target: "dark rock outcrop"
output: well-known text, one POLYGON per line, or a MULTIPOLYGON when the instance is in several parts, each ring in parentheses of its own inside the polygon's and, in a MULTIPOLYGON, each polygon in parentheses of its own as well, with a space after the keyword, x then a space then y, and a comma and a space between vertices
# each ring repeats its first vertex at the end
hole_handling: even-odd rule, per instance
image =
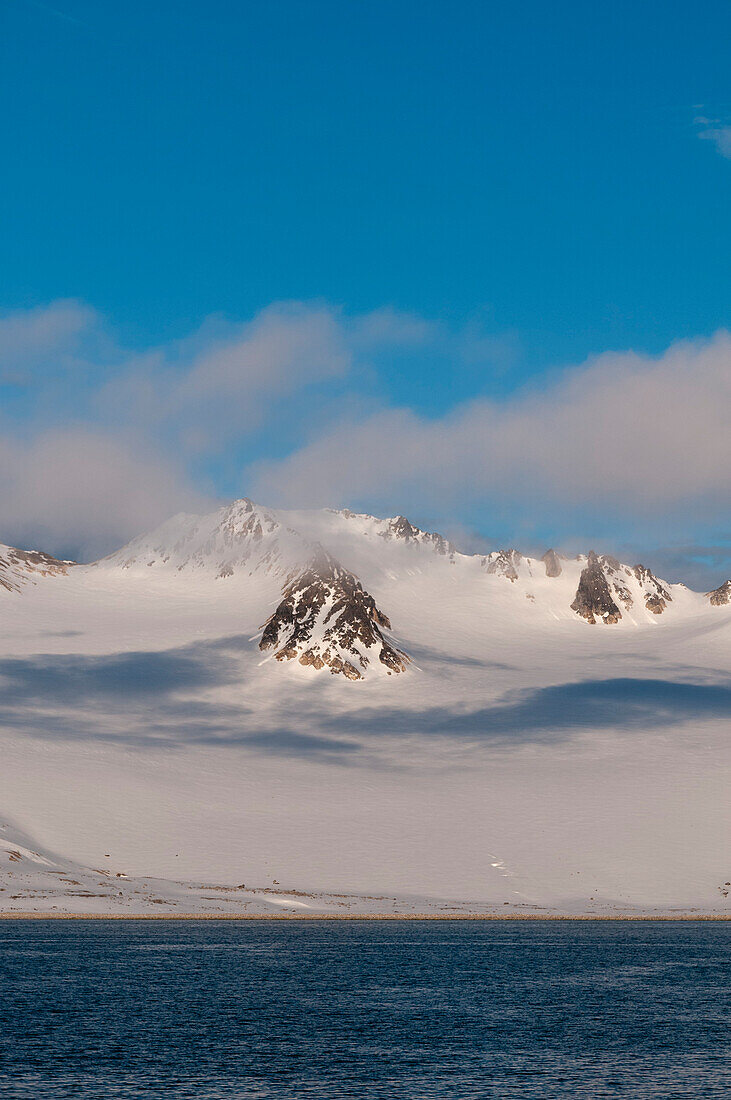
POLYGON ((597 560, 607 582, 611 594, 619 598, 628 610, 633 606, 634 600, 626 581, 632 577, 632 571, 629 567, 624 565, 617 559, 610 555, 600 555, 597 560))
POLYGON ((704 594, 709 600, 711 605, 716 606, 731 604, 731 578, 715 589, 704 594))
POLYGON ((617 623, 621 618, 621 613, 613 598, 602 564, 593 551, 589 553, 587 565, 582 571, 575 599, 570 608, 592 624, 596 624, 597 619, 607 624, 617 623))
POLYGON ((552 547, 541 558, 545 565, 546 571, 546 576, 550 578, 554 578, 561 575, 562 569, 560 557, 552 547))
POLYGON ((390 620, 380 611, 371 595, 364 590, 359 580, 318 546, 315 556, 303 570, 287 580, 281 602, 265 625, 259 645, 262 650, 274 648, 276 660, 298 659, 300 664, 318 669, 329 667, 332 673, 354 680, 361 679, 370 661, 370 649, 390 674, 404 672, 410 659, 386 640, 382 632, 391 628, 390 620))

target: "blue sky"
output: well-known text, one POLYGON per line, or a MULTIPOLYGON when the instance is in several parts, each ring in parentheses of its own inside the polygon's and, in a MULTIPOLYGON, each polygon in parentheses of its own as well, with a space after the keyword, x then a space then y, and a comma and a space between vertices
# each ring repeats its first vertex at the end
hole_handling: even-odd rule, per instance
POLYGON ((722 438, 731 361, 721 333, 730 323, 731 80, 727 61, 731 11, 726 3, 578 4, 247 2, 98 4, 71 0, 1 0, 0 81, 4 135, 0 212, 0 429, 9 486, 0 496, 4 541, 42 540, 52 549, 95 553, 169 511, 243 493, 266 494, 266 501, 349 504, 462 531, 465 540, 541 542, 654 552, 676 572, 699 570, 711 580, 728 569, 729 448, 722 438), (591 416, 596 432, 574 433, 591 416))

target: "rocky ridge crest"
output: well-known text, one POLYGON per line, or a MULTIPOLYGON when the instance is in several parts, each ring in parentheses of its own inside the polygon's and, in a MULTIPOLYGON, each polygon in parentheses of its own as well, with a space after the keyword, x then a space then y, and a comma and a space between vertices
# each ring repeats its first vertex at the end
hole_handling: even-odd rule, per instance
POLYGON ((25 551, 14 547, 0 546, 0 586, 8 591, 17 592, 26 584, 35 583, 38 577, 65 575, 77 563, 57 559, 40 551, 25 551))
POLYGON ((408 543, 424 545, 431 548, 438 554, 445 556, 452 555, 456 552, 454 547, 448 540, 438 533, 424 531, 414 525, 404 516, 400 515, 387 521, 386 530, 381 533, 382 538, 400 540, 408 543))
POLYGON ((621 604, 627 612, 634 606, 637 597, 643 602, 645 609, 657 615, 661 614, 672 600, 670 592, 647 567, 639 564, 631 568, 610 555, 599 556, 592 550, 588 555, 587 564, 582 571, 575 599, 570 608, 594 625, 598 620, 606 624, 616 624, 622 617, 621 604))
POLYGON ((717 588, 704 594, 709 600, 711 605, 716 606, 731 604, 731 578, 717 588))

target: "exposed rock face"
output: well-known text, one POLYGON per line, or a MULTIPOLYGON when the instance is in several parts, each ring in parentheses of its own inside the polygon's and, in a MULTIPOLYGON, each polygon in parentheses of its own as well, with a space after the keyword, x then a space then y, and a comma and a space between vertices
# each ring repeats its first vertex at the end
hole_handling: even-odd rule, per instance
POLYGON ((319 546, 314 557, 304 570, 289 578, 283 591, 283 599, 265 625, 259 646, 263 650, 274 648, 276 660, 298 659, 300 664, 318 669, 328 666, 333 674, 341 674, 352 680, 362 679, 372 657, 376 657, 389 674, 404 672, 410 659, 386 640, 381 629, 391 629, 390 622, 353 574, 347 571, 319 546))
POLYGON ((670 593, 646 566, 639 564, 634 567, 633 573, 642 587, 646 609, 655 614, 661 614, 672 600, 670 593))
POLYGON ((222 517, 220 526, 225 544, 231 544, 240 539, 249 539, 254 542, 259 542, 267 534, 274 533, 280 526, 271 514, 264 510, 256 507, 249 498, 241 498, 228 507, 222 517))
MULTIPOLYGON (((610 555, 598 556, 592 552, 589 556, 587 567, 582 574, 582 582, 588 569, 594 581, 596 595, 603 586, 598 578, 601 573, 609 598, 609 602, 602 596, 598 596, 599 601, 594 612, 594 622, 597 617, 608 623, 617 622, 621 616, 619 609, 620 603, 628 611, 633 607, 637 598, 641 599, 646 609, 656 615, 661 614, 672 600, 670 592, 649 569, 641 564, 631 568, 610 555), (616 610, 609 608, 610 602, 616 610), (609 612, 604 616, 603 611, 609 612)), ((579 611, 589 621, 593 620, 583 611, 579 611)), ((573 605, 573 610, 579 610, 573 605)))
POLYGON ((410 543, 418 543, 429 546, 436 552, 442 555, 454 554, 454 548, 450 542, 438 533, 426 532, 411 524, 405 516, 399 516, 388 521, 388 525, 382 536, 387 539, 398 539, 410 543))
POLYGON ((731 578, 716 589, 705 594, 709 600, 711 605, 716 606, 731 604, 731 578))
POLYGON ((34 576, 64 575, 76 564, 71 561, 61 561, 39 551, 24 551, 16 548, 0 546, 0 587, 10 591, 19 591, 24 584, 34 583, 34 576))
POLYGON ((546 570, 546 577, 553 578, 560 576, 562 572, 562 568, 559 555, 553 549, 549 549, 542 557, 546 570))
POLYGON ((488 574, 495 574, 506 577, 512 582, 516 581, 519 575, 518 567, 523 560, 523 555, 514 549, 508 549, 495 552, 482 559, 482 563, 488 574))
POLYGON ((575 599, 570 608, 583 617, 591 624, 595 624, 598 619, 607 624, 617 623, 621 618, 621 613, 613 598, 602 564, 593 551, 589 553, 587 566, 582 571, 575 599))
POLYGON ((597 558, 598 564, 605 577, 610 592, 610 596, 618 598, 628 610, 633 606, 634 601, 627 582, 632 578, 632 571, 629 567, 624 565, 611 555, 602 555, 597 558))
MULTIPOLYGON (((248 498, 242 498, 233 503, 222 516, 219 535, 223 560, 219 566, 217 577, 221 578, 233 575, 237 566, 246 565, 260 549, 259 545, 266 536, 275 535, 280 530, 280 525, 269 512, 258 507, 248 498), (239 560, 231 559, 233 550, 238 550, 239 560)), ((272 540, 272 545, 257 561, 258 567, 275 565, 280 556, 278 544, 272 540)))

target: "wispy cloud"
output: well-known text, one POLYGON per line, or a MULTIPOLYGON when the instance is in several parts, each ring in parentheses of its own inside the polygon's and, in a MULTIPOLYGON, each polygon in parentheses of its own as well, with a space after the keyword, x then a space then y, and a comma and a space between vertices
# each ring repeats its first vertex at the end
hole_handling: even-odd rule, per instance
POLYGON ((695 117, 694 123, 698 129, 698 136, 701 140, 712 141, 720 155, 727 159, 731 159, 731 123, 727 120, 700 115, 695 117))
POLYGON ((456 366, 478 355, 484 362, 497 361, 501 349, 477 325, 451 331, 445 325, 389 308, 353 317, 326 303, 277 302, 242 324, 214 316, 185 338, 131 352, 118 344, 104 319, 83 303, 62 301, 0 317, 0 388, 5 387, 5 402, 0 407, 0 454, 3 464, 0 500, 4 526, 0 539, 27 542, 66 552, 89 554, 104 552, 180 508, 202 505, 200 467, 207 462, 224 461, 257 432, 271 438, 280 452, 296 448, 312 431, 326 431, 346 408, 362 410, 364 379, 385 356, 435 350, 456 366))
POLYGON ((731 404, 731 335, 722 331, 712 341, 680 342, 658 358, 629 353, 606 354, 559 375, 542 388, 523 391, 504 401, 474 400, 438 419, 427 419, 406 408, 383 408, 359 422, 340 422, 283 461, 256 465, 249 474, 255 493, 264 499, 317 504, 418 496, 426 511, 445 498, 465 504, 511 497, 534 509, 558 508, 562 503, 598 505, 612 513, 641 512, 656 515, 694 500, 721 513, 731 505, 731 435, 727 429, 727 412, 731 404))
POLYGON ((183 466, 149 443, 82 426, 46 431, 30 441, 0 438, 0 464, 3 474, 0 484, 0 512, 3 524, 0 540, 91 560, 125 542, 135 532, 150 528, 177 511, 206 507, 205 497, 194 489, 183 466))
POLYGON ((29 384, 33 381, 34 369, 51 358, 57 362, 74 352, 82 335, 87 334, 94 325, 96 318, 93 310, 78 301, 69 300, 55 302, 47 306, 0 315, 0 384, 29 384))
POLYGON ((275 401, 347 375, 352 366, 352 354, 336 312, 328 308, 285 302, 265 309, 248 324, 230 325, 212 319, 194 336, 164 348, 155 349, 130 361, 97 395, 97 407, 101 413, 168 431, 183 449, 214 451, 230 440, 258 426, 275 401))
POLYGON ((499 374, 510 357, 511 339, 475 323, 455 327, 388 308, 354 316, 326 303, 276 303, 243 324, 213 316, 186 338, 129 352, 93 309, 72 301, 0 317, 0 464, 1 539, 94 556, 107 551, 177 510, 204 507, 217 496, 207 471, 225 463, 236 491, 272 504, 352 505, 387 514, 412 508, 451 524, 500 508, 551 519, 554 530, 584 514, 656 524, 653 542, 697 538, 701 521, 721 521, 731 505, 731 436, 727 424, 731 398, 731 335, 723 330, 711 339, 679 342, 657 357, 628 352, 607 353, 550 375, 543 383, 496 399, 478 395, 435 416, 408 404, 393 404, 384 384, 395 358, 438 355, 456 375, 478 360, 483 376, 499 374), (276 457, 254 463, 234 456, 255 453, 257 448, 276 457))

